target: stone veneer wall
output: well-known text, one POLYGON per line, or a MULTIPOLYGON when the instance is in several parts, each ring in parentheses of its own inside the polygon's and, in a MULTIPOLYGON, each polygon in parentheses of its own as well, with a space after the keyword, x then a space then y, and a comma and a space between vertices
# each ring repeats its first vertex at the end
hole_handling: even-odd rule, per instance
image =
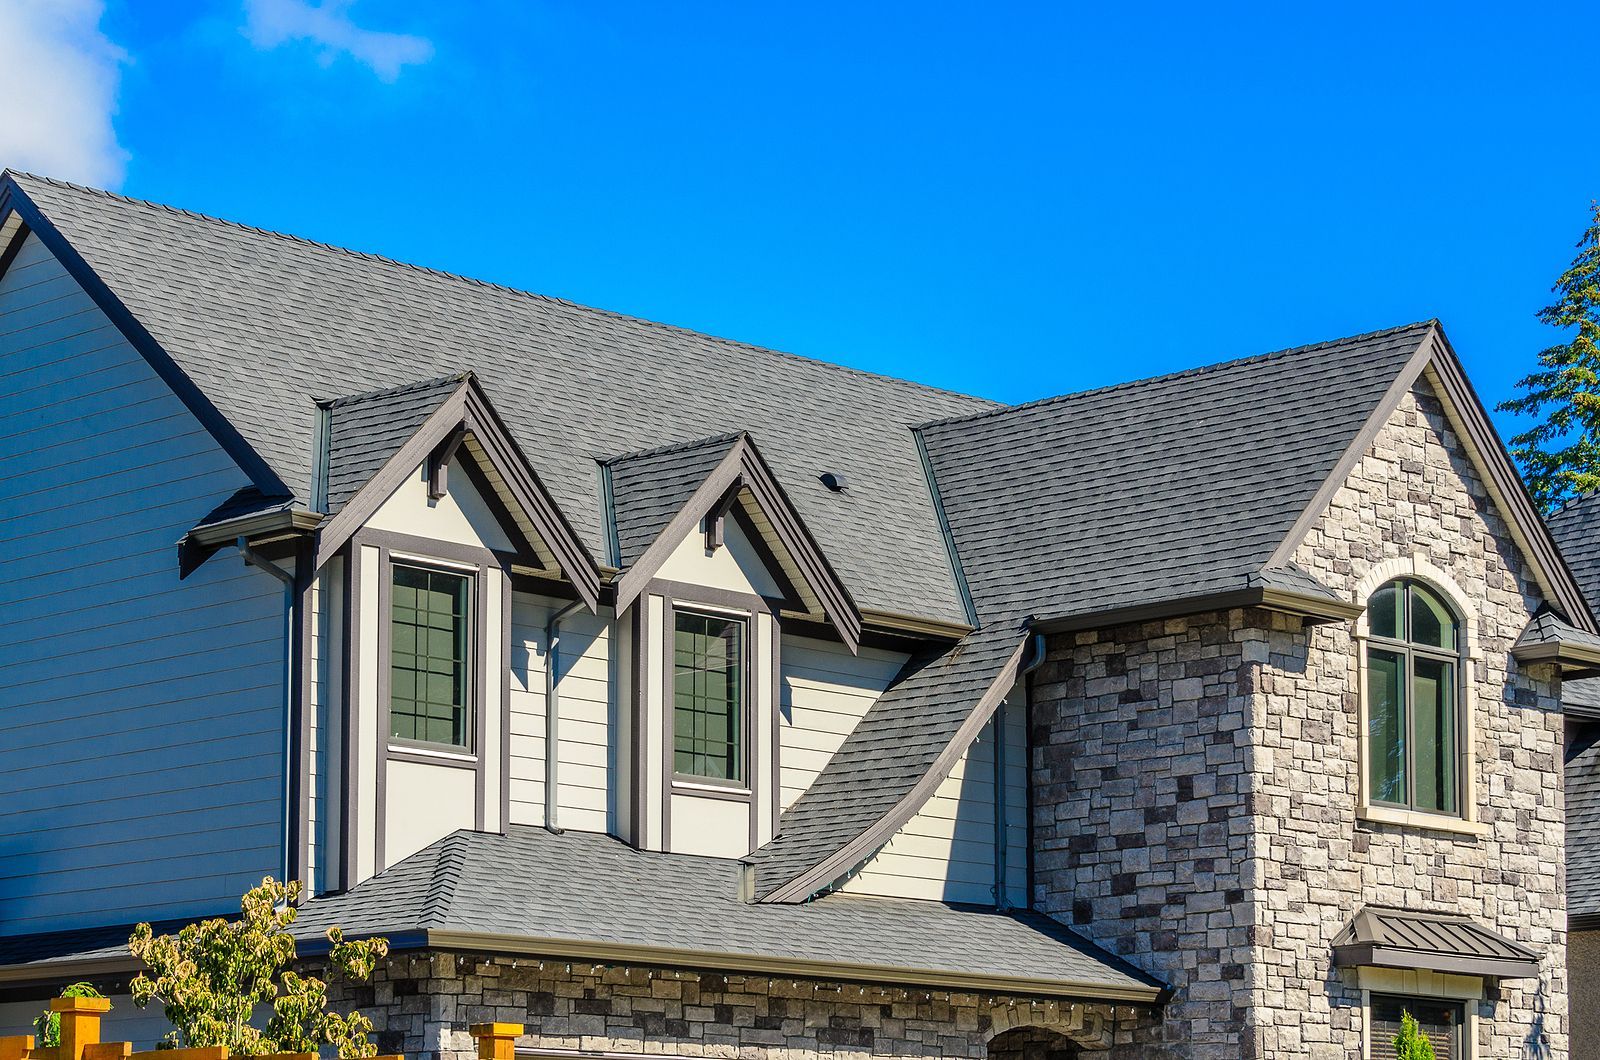
POLYGON ((1309 1057, 1313 1060, 1360 1057, 1365 1013, 1354 973, 1331 968, 1331 941, 1362 904, 1385 904, 1466 914, 1546 953, 1541 979, 1503 983, 1495 997, 1476 1006, 1479 1057, 1567 1057, 1560 681, 1548 667, 1518 668, 1507 651, 1540 602, 1516 548, 1429 387, 1420 383, 1381 432, 1297 551, 1295 560, 1349 600, 1404 571, 1428 572, 1453 585, 1472 626, 1471 709, 1478 836, 1359 821, 1359 650, 1349 624, 1304 628, 1298 620, 1261 611, 1236 611, 1053 637, 1033 687, 1035 903, 1174 987, 1162 1030, 1168 1055, 1197 1058, 1309 1057))
MULTIPOLYGON (((1252 942, 1254 883, 1246 874, 1253 831, 1248 786, 1251 769, 1251 711, 1259 668, 1266 657, 1265 615, 1236 611, 1051 637, 1045 662, 1033 675, 1035 905, 1176 988, 1165 1012, 1165 1032, 1174 1056, 1236 1060, 1255 1056, 1245 1032, 1246 995, 1255 977, 1252 942)), ((1167 1055, 1153 1043, 1146 1056, 1167 1055)))
POLYGON ((1347 1058, 1360 1043, 1363 1015, 1353 977, 1327 967, 1331 939, 1361 904, 1373 903, 1466 914, 1546 954, 1541 979, 1503 982, 1499 1001, 1479 1005, 1478 1044, 1480 1057, 1566 1057, 1568 1041, 1565 953, 1563 735, 1559 680, 1550 666, 1518 667, 1508 652, 1541 600, 1518 550, 1431 388, 1423 381, 1408 395, 1293 557, 1340 595, 1357 600, 1383 579, 1409 570, 1444 587, 1468 621, 1470 671, 1464 704, 1470 709, 1476 814, 1487 834, 1475 836, 1356 820, 1359 793, 1359 646, 1347 625, 1327 625, 1306 633, 1278 625, 1263 683, 1262 750, 1254 783, 1263 804, 1259 868, 1267 896, 1257 915, 1269 960, 1258 1019, 1275 1054, 1347 1058))
POLYGON ((1018 1027, 1044 1027, 1078 1043, 1096 1060, 1132 1060, 1148 1056, 1135 1042, 1145 1040, 1150 1014, 1134 1007, 1001 997, 932 988, 926 989, 453 953, 391 955, 368 985, 332 984, 336 1004, 356 1007, 374 1019, 380 1053, 401 1053, 415 1060, 468 1060, 476 1054, 468 1026, 491 1021, 524 1023, 528 1032, 517 1047, 716 1057, 986 1057, 990 1038, 1018 1027))

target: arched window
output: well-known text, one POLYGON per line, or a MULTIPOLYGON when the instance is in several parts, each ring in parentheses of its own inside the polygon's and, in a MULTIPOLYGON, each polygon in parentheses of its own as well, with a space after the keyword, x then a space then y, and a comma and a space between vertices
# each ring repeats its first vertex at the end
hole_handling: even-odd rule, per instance
POLYGON ((1460 814, 1460 716, 1461 628, 1453 609, 1432 589, 1408 578, 1387 583, 1371 595, 1367 610, 1369 633, 1366 652, 1368 798, 1374 803, 1427 812, 1456 815, 1460 814))

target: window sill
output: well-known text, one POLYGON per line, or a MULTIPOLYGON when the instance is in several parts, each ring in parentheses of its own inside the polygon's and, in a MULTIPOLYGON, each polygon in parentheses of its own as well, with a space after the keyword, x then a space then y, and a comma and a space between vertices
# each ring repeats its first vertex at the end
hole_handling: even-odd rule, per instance
POLYGON ((1357 818, 1362 822, 1394 825, 1482 838, 1490 833, 1488 826, 1479 822, 1425 812, 1378 805, 1364 805, 1358 808, 1357 818))
POLYGON ((476 764, 478 760, 476 755, 469 752, 448 750, 439 746, 401 742, 389 742, 387 749, 390 754, 410 756, 437 760, 449 763, 476 764))
POLYGON ((674 776, 672 786, 673 790, 736 797, 749 797, 753 790, 735 782, 720 783, 713 780, 692 780, 674 776))

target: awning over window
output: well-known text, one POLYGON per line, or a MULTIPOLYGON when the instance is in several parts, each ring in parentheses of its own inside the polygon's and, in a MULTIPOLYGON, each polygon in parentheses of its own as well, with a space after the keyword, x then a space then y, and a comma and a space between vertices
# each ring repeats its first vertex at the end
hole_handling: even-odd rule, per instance
POLYGON ((1362 909, 1333 942, 1334 964, 1343 967, 1377 966, 1499 978, 1537 977, 1541 954, 1463 916, 1369 906, 1362 909))

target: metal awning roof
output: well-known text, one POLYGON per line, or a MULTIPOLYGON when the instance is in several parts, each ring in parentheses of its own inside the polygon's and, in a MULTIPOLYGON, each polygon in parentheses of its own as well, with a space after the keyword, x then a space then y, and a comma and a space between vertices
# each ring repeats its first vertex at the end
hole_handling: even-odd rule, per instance
POLYGON ((1542 955, 1462 915, 1421 912, 1392 908, 1369 906, 1362 909, 1333 941, 1334 963, 1341 967, 1378 966, 1500 978, 1536 977, 1542 955))

